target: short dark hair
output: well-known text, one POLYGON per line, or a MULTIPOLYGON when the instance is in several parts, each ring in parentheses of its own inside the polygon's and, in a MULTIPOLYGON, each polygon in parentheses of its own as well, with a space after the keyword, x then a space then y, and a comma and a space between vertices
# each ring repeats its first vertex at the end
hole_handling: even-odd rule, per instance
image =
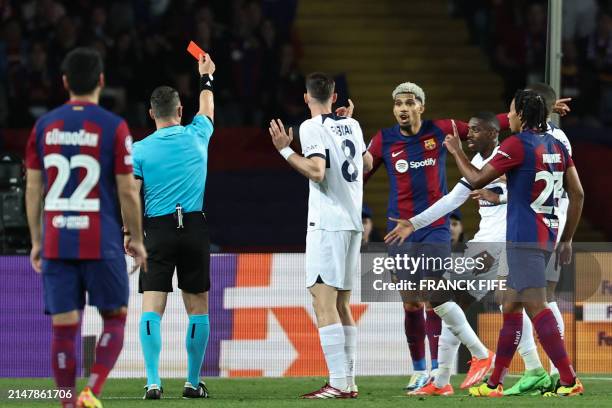
POLYGON ((153 90, 150 100, 151 108, 153 111, 153 115, 157 118, 161 118, 165 119, 173 117, 176 112, 176 108, 180 102, 178 91, 169 86, 159 86, 153 90))
POLYGON ((308 75, 306 79, 306 88, 309 94, 315 99, 319 102, 325 102, 329 100, 334 92, 335 82, 332 77, 325 73, 319 72, 315 72, 308 75))
POLYGON ((103 71, 103 63, 101 55, 97 50, 87 47, 78 47, 67 54, 62 63, 61 68, 62 72, 66 77, 70 92, 76 95, 85 95, 94 91, 99 83, 99 78, 103 71))
POLYGON ((541 133, 546 132, 548 128, 547 119, 547 110, 544 98, 534 91, 532 90, 518 90, 515 95, 514 99, 516 112, 520 115, 523 126, 526 129, 533 129, 541 133))
POLYGON ((557 98, 556 93, 552 87, 547 84, 543 83, 535 83, 526 87, 525 89, 530 90, 535 92, 543 98, 547 107, 548 115, 550 115, 555 105, 557 98))
POLYGON ((472 116, 472 118, 478 119, 486 123, 498 131, 500 130, 500 125, 499 121, 497 117, 494 113, 486 111, 480 111, 482 112, 478 112, 472 116))

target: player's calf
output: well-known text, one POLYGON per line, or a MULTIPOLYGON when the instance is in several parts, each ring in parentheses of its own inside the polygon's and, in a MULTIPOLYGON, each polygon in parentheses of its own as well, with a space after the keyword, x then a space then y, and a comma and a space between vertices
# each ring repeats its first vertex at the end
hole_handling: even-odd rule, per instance
POLYGON ((78 323, 62 325, 58 324, 53 324, 52 353, 52 366, 54 378, 58 389, 65 390, 65 398, 61 399, 62 407, 71 408, 75 406, 76 397, 75 393, 76 371, 75 338, 78 328, 78 323))
POLYGON ((127 308, 123 307, 114 311, 101 312, 103 320, 103 330, 96 347, 94 363, 88 383, 88 386, 95 395, 100 395, 105 382, 110 372, 114 366, 121 352, 123 346, 125 325, 127 314, 127 308))

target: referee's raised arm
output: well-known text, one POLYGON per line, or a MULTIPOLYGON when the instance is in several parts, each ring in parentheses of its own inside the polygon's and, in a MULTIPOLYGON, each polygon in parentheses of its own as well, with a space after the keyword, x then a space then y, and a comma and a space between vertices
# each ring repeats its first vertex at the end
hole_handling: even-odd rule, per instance
POLYGON ((197 114, 206 116, 210 118, 211 122, 214 121, 214 110, 213 87, 213 74, 215 70, 215 65, 209 54, 205 56, 200 56, 199 61, 200 85, 199 108, 197 114))

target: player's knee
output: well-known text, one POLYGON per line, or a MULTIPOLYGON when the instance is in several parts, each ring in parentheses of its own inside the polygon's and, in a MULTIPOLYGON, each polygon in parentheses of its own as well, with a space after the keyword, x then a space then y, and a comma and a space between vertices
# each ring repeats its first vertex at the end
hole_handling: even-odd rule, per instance
POLYGON ((78 324, 80 319, 80 315, 77 310, 73 310, 68 312, 56 314, 52 316, 52 323, 55 325, 69 325, 78 324))
POLYGON ((546 303, 541 301, 533 301, 529 302, 525 302, 524 305, 525 310, 530 319, 532 319, 542 311, 546 308, 546 303))
POLYGON ((505 301, 502 303, 503 309, 503 313, 520 313, 522 312, 523 304, 519 302, 505 301))

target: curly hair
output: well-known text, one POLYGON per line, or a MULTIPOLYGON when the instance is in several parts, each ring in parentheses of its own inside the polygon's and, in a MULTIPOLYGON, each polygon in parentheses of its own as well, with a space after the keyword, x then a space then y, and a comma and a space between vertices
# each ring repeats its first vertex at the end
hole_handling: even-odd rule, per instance
POLYGON ((530 90, 518 90, 514 97, 515 109, 521 120, 524 129, 531 129, 541 133, 547 132, 547 119, 548 113, 546 103, 543 97, 534 91, 530 90))

